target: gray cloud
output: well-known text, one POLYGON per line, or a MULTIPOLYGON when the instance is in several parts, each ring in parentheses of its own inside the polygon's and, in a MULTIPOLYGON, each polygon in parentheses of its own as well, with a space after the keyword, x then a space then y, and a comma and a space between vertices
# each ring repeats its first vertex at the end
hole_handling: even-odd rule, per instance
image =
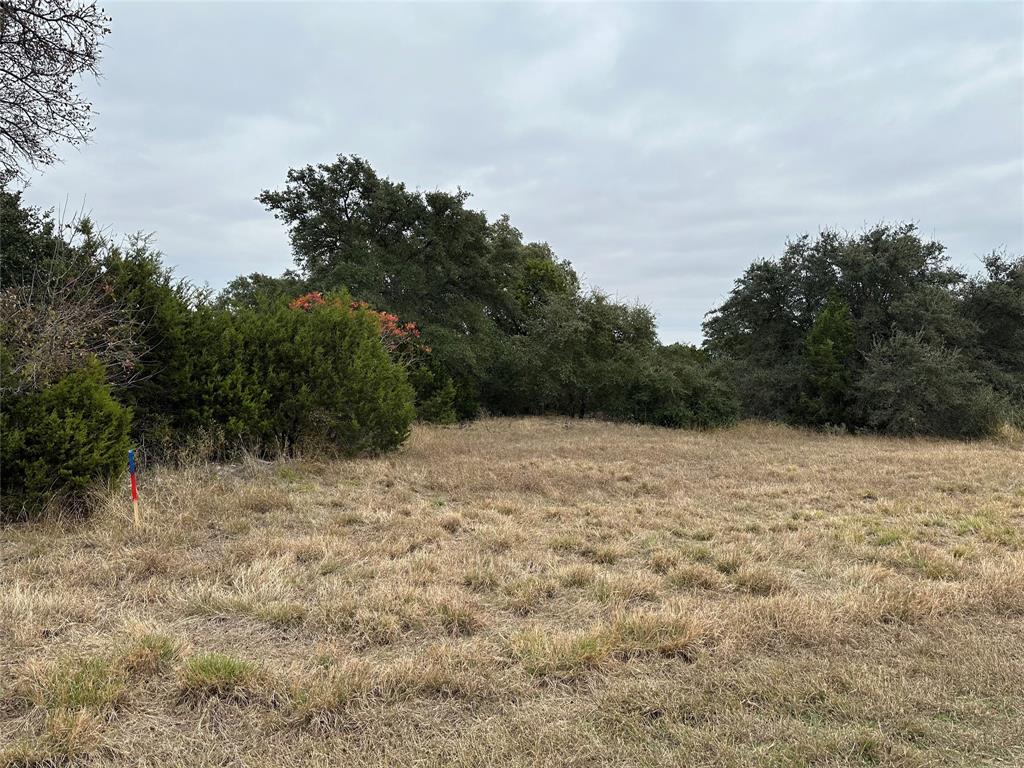
POLYGON ((974 270, 978 256, 996 247, 1024 251, 1024 8, 1017 4, 784 4, 489 5, 111 4, 113 27, 100 84, 88 86, 97 110, 95 142, 35 179, 26 195, 34 204, 82 207, 119 231, 154 230, 168 260, 183 274, 218 288, 234 275, 255 270, 278 273, 292 263, 283 228, 253 200, 261 189, 280 185, 288 168, 352 152, 368 158, 380 172, 419 188, 465 188, 491 216, 506 212, 529 239, 546 240, 595 286, 655 308, 663 341, 699 341, 702 315, 723 298, 750 260, 779 253, 787 237, 829 226, 852 230, 885 219, 909 219, 948 245, 954 260, 974 270))

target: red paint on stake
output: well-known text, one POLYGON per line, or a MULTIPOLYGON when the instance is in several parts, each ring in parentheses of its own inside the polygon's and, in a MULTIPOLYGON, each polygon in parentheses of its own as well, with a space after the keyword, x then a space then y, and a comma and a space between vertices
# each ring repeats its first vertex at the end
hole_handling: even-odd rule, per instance
POLYGON ((136 528, 141 527, 141 520, 139 510, 139 497, 137 487, 135 471, 135 459, 134 450, 129 450, 128 454, 131 491, 131 495, 133 506, 134 523, 136 528))

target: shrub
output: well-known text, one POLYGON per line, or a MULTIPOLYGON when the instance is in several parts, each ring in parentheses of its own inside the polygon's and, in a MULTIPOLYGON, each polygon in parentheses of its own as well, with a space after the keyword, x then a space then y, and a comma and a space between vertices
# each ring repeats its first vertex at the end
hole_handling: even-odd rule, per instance
POLYGON ((88 219, 66 225, 68 240, 53 237, 56 224, 47 216, 41 217, 32 209, 6 210, 12 198, 0 191, 0 210, 4 212, 0 264, 0 342, 3 348, 3 376, 0 380, 0 392, 4 397, 43 389, 96 358, 103 365, 110 380, 122 383, 131 375, 136 363, 134 327, 110 298, 100 255, 106 243, 95 235, 88 219))
POLYGON ((499 413, 558 413, 576 416, 604 415, 625 419, 627 387, 642 359, 656 348, 653 318, 646 308, 618 304, 599 294, 586 297, 572 297, 549 301, 525 327, 522 334, 510 338, 502 347, 495 370, 490 377, 488 399, 490 406, 499 413))
POLYGON ((424 363, 409 368, 409 379, 416 393, 416 417, 422 421, 445 424, 455 423, 459 418, 456 408, 457 391, 454 382, 442 371, 436 371, 424 363))
POLYGON ((738 409, 734 398, 703 352, 683 345, 659 346, 652 313, 644 307, 619 304, 598 293, 581 299, 550 301, 527 326, 524 334, 505 341, 487 386, 489 407, 500 413, 558 413, 577 416, 596 416, 675 427, 711 427, 733 420, 738 409))
MULTIPOLYGON (((409 382, 414 389, 416 417, 422 421, 437 423, 455 423, 460 417, 458 406, 459 392, 454 381, 431 356, 432 348, 421 340, 421 331, 415 323, 402 321, 399 317, 390 312, 374 310, 366 302, 356 301, 349 304, 349 309, 366 311, 377 318, 381 342, 392 358, 406 367, 409 382)), ((313 291, 301 295, 289 302, 289 308, 306 311, 329 302, 320 291, 313 291)), ((474 401, 465 415, 475 415, 477 407, 474 401)), ((344 306, 335 296, 333 304, 340 309, 344 306)))
POLYGON ((970 370, 959 352, 924 342, 920 336, 897 333, 888 340, 878 343, 867 357, 865 370, 858 387, 858 400, 868 426, 897 435, 922 434, 953 437, 977 437, 994 433, 1003 421, 1004 408, 995 393, 970 370))
POLYGON ((650 363, 635 370, 635 378, 626 401, 629 409, 621 416, 635 421, 676 428, 710 428, 730 423, 738 417, 739 403, 731 389, 701 351, 679 344, 674 344, 660 349, 650 363))
POLYGON ((159 252, 153 250, 147 237, 136 236, 129 238, 125 248, 111 247, 104 258, 104 283, 108 302, 117 308, 125 324, 132 328, 136 353, 129 381, 115 392, 119 400, 133 410, 133 435, 137 441, 146 443, 148 458, 159 458, 161 443, 173 444, 179 431, 184 427, 183 416, 192 396, 188 380, 188 359, 190 347, 187 337, 192 302, 200 295, 187 281, 175 279, 171 270, 163 266, 159 252))
POLYGON ((29 517, 39 512, 51 496, 73 511, 85 511, 88 488, 98 481, 110 481, 124 469, 129 443, 130 411, 113 400, 101 364, 94 358, 85 366, 40 391, 4 397, 2 413, 2 462, 3 516, 9 519, 29 517))
POLYGON ((413 415, 413 395, 403 366, 391 360, 381 341, 380 316, 362 307, 351 307, 347 295, 332 300, 293 308, 282 304, 257 310, 244 308, 235 312, 203 306, 194 316, 192 375, 198 395, 192 418, 207 430, 222 429, 228 440, 266 453, 303 446, 350 455, 384 450, 398 445, 406 438, 413 415))

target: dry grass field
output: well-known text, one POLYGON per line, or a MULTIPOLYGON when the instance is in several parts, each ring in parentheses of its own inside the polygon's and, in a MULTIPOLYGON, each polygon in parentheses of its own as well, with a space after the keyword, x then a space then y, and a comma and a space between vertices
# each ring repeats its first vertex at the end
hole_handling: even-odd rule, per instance
POLYGON ((417 427, 407 446, 391 456, 367 460, 207 466, 141 475, 146 527, 136 533, 124 493, 88 523, 0 528, 0 765, 493 766, 1024 766, 1024 452, 1017 445, 833 436, 749 423, 711 434, 537 418, 480 421, 466 428, 417 427))

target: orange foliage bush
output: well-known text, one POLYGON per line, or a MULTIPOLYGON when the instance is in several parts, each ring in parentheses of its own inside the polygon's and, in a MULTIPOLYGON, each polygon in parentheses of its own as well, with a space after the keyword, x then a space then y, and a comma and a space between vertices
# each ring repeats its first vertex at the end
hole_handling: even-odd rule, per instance
MULTIPOLYGON (((397 315, 384 311, 375 310, 365 301, 351 301, 346 308, 353 312, 367 312, 377 317, 380 330, 381 340, 386 349, 394 356, 410 362, 421 354, 430 354, 431 348, 417 342, 422 333, 414 322, 403 323, 397 315)), ((339 297, 325 298, 320 291, 312 291, 294 299, 289 305, 292 310, 310 311, 318 306, 330 303, 340 309, 346 307, 339 297)))

